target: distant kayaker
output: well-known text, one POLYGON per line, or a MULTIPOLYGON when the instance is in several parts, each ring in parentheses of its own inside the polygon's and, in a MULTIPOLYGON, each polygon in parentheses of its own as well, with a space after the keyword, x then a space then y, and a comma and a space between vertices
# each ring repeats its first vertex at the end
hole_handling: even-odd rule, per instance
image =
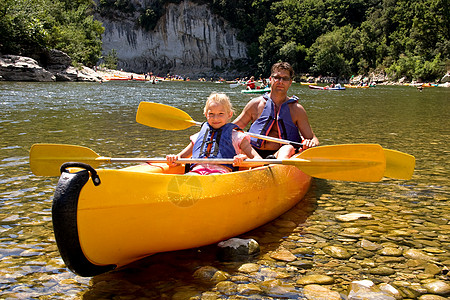
POLYGON ((256 88, 256 86, 255 77, 253 76, 251 76, 249 80, 246 83, 247 87, 245 87, 249 90, 252 90, 256 88))
MULTIPOLYGON (((309 123, 306 111, 298 102, 297 96, 288 97, 287 93, 292 83, 294 72, 292 66, 286 62, 281 62, 273 65, 271 69, 271 74, 269 81, 271 88, 271 92, 262 96, 250 100, 244 108, 242 113, 232 122, 243 129, 251 122, 249 132, 257 134, 269 136, 302 143, 304 149, 320 145, 319 141, 312 129, 309 123)), ((252 138, 251 143, 261 157, 265 158, 274 156, 279 159, 288 158, 295 154, 296 150, 292 145, 284 145, 274 142, 265 141, 260 139, 252 138)))
MULTIPOLYGON (((257 152, 252 147, 250 143, 250 138, 241 131, 235 129, 239 129, 236 125, 229 123, 233 114, 233 110, 232 105, 227 95, 219 93, 212 93, 207 100, 204 109, 204 114, 207 120, 202 126, 201 131, 189 137, 191 141, 188 146, 176 155, 166 155, 167 165, 176 165, 179 158, 187 158, 192 156, 192 158, 234 158, 233 164, 237 166, 244 160, 248 158, 261 158, 257 152)), ((189 173, 204 175, 231 172, 233 167, 232 165, 224 165, 203 163, 190 166, 189 173)))

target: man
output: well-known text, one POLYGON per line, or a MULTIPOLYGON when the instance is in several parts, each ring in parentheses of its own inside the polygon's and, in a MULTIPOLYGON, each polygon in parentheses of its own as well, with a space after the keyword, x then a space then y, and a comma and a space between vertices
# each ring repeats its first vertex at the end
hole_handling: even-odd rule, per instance
MULTIPOLYGON (((250 123, 252 123, 249 132, 257 134, 303 143, 303 149, 305 149, 319 145, 319 140, 315 135, 309 123, 305 109, 298 102, 298 98, 294 96, 290 98, 287 95, 294 73, 292 66, 286 62, 282 62, 272 65, 271 74, 269 80, 271 88, 271 92, 265 95, 250 100, 241 113, 233 122, 241 128, 245 128, 250 123)), ((272 155, 279 159, 290 158, 296 151, 293 146, 252 138, 252 145, 261 157, 265 158, 272 155)))

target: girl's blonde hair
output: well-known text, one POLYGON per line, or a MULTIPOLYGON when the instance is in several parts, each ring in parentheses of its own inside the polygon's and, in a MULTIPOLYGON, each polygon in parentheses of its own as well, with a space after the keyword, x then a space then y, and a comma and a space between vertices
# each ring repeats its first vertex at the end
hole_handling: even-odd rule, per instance
POLYGON ((209 97, 207 99, 204 109, 204 114, 206 114, 208 110, 210 105, 213 103, 219 104, 223 106, 227 112, 233 112, 234 114, 234 110, 231 103, 229 98, 226 94, 222 93, 211 93, 209 97))

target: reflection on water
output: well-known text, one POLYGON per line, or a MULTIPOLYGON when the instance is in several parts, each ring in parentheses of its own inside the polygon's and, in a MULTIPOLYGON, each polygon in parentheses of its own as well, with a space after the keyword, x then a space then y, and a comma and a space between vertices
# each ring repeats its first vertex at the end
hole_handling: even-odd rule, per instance
MULTIPOLYGON (((156 85, 140 82, 74 83, 0 83, 0 289, 5 298, 37 298, 47 295, 52 299, 63 299, 82 295, 86 298, 111 298, 116 295, 170 300, 175 293, 181 299, 187 295, 201 295, 213 291, 215 285, 193 280, 192 273, 200 266, 212 265, 236 277, 240 265, 219 263, 215 259, 213 246, 171 253, 160 254, 134 264, 130 268, 93 278, 82 278, 67 271, 58 253, 52 232, 51 215, 51 202, 57 178, 36 177, 29 172, 28 151, 33 143, 61 143, 87 146, 103 156, 120 157, 158 157, 177 152, 183 148, 196 128, 179 131, 167 131, 149 128, 134 121, 139 101, 151 101, 171 105, 186 111, 195 121, 203 121, 202 109, 207 96, 213 91, 224 92, 229 95, 236 110, 240 112, 251 96, 223 84, 192 82, 164 82, 156 85)), ((312 125, 322 144, 367 143, 380 143, 383 147, 409 153, 416 157, 416 168, 413 179, 409 181, 386 179, 379 183, 358 183, 317 180, 305 199, 292 210, 276 220, 246 235, 257 239, 262 248, 261 268, 289 268, 284 264, 266 261, 264 255, 285 244, 287 248, 294 243, 299 252, 298 243, 317 242, 304 248, 325 247, 328 243, 354 244, 358 235, 381 242, 385 239, 398 245, 433 248, 442 263, 449 260, 445 253, 450 250, 448 201, 450 196, 447 146, 450 134, 448 101, 450 90, 443 88, 425 88, 422 93, 411 87, 379 87, 368 89, 350 89, 343 91, 327 91, 313 90, 294 84, 290 91, 299 96, 308 113, 312 125), (354 211, 369 212, 375 216, 375 220, 342 224, 335 221, 335 216, 354 211), (295 227, 286 226, 287 221, 296 223, 295 227), (403 236, 402 232, 408 233, 413 239, 403 236)), ((360 266, 353 268, 354 260, 334 268, 337 286, 346 287, 347 281, 367 278, 360 266)), ((297 293, 301 289, 295 285, 300 274, 305 273, 298 269, 282 281, 294 285, 297 293)), ((326 256, 317 252, 313 262, 325 270, 329 267, 326 256)), ((262 274, 247 275, 245 280, 260 282, 262 274)), ((305 259, 312 259, 312 255, 304 255, 305 259)), ((287 298, 293 296, 286 291, 287 298)))

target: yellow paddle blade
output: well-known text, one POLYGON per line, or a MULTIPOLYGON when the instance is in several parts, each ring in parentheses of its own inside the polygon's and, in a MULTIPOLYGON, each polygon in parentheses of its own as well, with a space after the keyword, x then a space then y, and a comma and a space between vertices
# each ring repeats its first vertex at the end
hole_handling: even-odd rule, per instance
POLYGON ((381 180, 384 174, 386 166, 386 162, 383 149, 380 145, 374 144, 345 144, 343 145, 322 146, 307 149, 297 156, 298 159, 283 160, 283 164, 287 164, 296 166, 309 175, 313 177, 335 180, 349 181, 372 182, 381 180))
POLYGON ((92 150, 88 148, 79 146, 58 144, 34 144, 30 150, 30 167, 33 174, 40 176, 60 176, 60 167, 63 163, 76 161, 77 162, 87 163, 96 169, 103 161, 95 159, 101 157, 92 150))
POLYGON ((174 107, 162 104, 149 102, 140 102, 137 113, 136 117, 136 121, 141 124, 160 129, 171 130, 181 130, 186 129, 197 124, 187 113, 181 110, 174 107))
POLYGON ((384 149, 386 160, 386 170, 384 176, 387 177, 400 179, 404 179, 408 180, 412 178, 415 166, 415 157, 411 155, 394 150, 384 149))

